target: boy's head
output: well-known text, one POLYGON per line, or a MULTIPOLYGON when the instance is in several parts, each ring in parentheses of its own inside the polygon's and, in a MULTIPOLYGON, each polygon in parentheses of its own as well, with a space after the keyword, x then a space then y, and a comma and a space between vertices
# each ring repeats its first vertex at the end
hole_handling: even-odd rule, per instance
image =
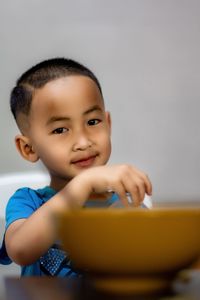
POLYGON ((10 103, 12 112, 21 131, 21 134, 16 136, 15 140, 17 148, 22 156, 29 161, 34 162, 40 159, 48 169, 51 177, 51 186, 58 189, 62 187, 68 181, 85 169, 91 167, 105 164, 108 160, 111 152, 110 133, 110 117, 109 113, 105 111, 102 93, 100 85, 94 74, 88 69, 75 61, 62 58, 57 58, 44 61, 31 68, 18 79, 16 87, 12 90, 10 103))
POLYGON ((43 61, 32 67, 24 73, 21 76, 17 81, 16 85, 13 89, 11 93, 10 101, 10 105, 12 113, 19 127, 20 127, 20 123, 18 117, 20 113, 27 115, 29 114, 34 93, 35 90, 43 87, 47 83, 56 79, 72 75, 79 75, 86 76, 92 79, 96 84, 102 96, 102 90, 99 82, 94 73, 87 68, 83 65, 73 60, 64 58, 54 58, 47 60, 43 61))

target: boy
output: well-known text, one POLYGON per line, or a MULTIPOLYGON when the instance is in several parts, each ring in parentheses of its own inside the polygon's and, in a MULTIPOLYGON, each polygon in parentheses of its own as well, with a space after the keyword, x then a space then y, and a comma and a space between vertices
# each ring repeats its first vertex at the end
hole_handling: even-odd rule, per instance
POLYGON ((138 206, 143 201, 145 194, 151 195, 152 191, 151 183, 145 174, 132 166, 128 165, 116 165, 110 166, 106 165, 111 153, 111 143, 110 139, 111 127, 111 121, 110 114, 105 109, 101 87, 96 77, 89 69, 74 61, 62 58, 57 58, 41 62, 27 71, 18 79, 17 84, 11 94, 11 109, 21 133, 15 137, 16 147, 23 158, 33 163, 40 159, 49 172, 50 178, 50 186, 37 190, 26 188, 18 189, 8 202, 6 213, 6 230, 3 245, 0 254, 0 262, 7 263, 13 261, 22 266, 22 275, 38 275, 75 276, 79 273, 74 270, 72 265, 68 258, 67 254, 60 250, 56 239, 57 235, 55 225, 52 219, 55 214, 61 211, 89 205, 104 206, 112 205, 119 198, 126 207, 130 204, 125 193, 129 193, 134 201, 134 206, 138 206))

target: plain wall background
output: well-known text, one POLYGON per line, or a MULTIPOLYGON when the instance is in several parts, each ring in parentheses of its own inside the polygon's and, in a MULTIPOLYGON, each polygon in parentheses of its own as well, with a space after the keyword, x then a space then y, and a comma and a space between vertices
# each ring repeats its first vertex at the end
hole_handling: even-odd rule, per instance
POLYGON ((200 186, 199 182, 200 170, 200 142, 199 127, 200 91, 200 1, 188 0, 83 0, 76 1, 60 0, 55 1, 45 0, 9 0, 5 1, 1 0, 0 17, 0 102, 1 106, 0 115, 0 174, 11 172, 33 170, 41 170, 41 164, 32 165, 21 159, 14 146, 14 136, 18 131, 9 110, 9 93, 19 75, 32 65, 43 59, 58 56, 70 57, 83 63, 93 70, 101 82, 107 107, 111 111, 113 124, 113 151, 110 163, 116 163, 127 162, 135 165, 148 173, 153 183, 155 200, 175 200, 200 199, 200 186))

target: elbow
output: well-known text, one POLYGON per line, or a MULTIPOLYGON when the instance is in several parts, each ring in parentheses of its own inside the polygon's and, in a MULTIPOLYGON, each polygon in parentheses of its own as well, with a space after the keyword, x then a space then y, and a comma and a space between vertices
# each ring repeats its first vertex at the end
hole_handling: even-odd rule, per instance
POLYGON ((6 244, 6 248, 8 255, 12 261, 21 266, 24 266, 29 265, 33 263, 38 259, 36 258, 35 258, 31 255, 30 255, 29 251, 25 250, 22 243, 14 241, 11 242, 6 244))

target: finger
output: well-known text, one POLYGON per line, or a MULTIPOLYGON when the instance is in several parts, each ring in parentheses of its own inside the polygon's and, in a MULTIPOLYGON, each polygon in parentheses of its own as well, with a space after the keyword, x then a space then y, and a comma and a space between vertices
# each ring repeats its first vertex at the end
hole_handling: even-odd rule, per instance
POLYGON ((133 174, 129 174, 125 176, 124 175, 123 182, 124 188, 126 192, 128 192, 130 197, 132 200, 132 206, 139 206, 143 200, 145 196, 145 184, 143 179, 137 173, 137 177, 135 176, 135 172, 133 177, 133 174))
POLYGON ((139 203, 140 205, 142 201, 143 202, 145 195, 146 191, 145 188, 145 184, 143 180, 138 180, 137 185, 138 190, 139 194, 139 198, 140 198, 139 203))
POLYGON ((135 199, 135 201, 137 205, 141 204, 141 202, 143 202, 145 195, 146 191, 145 188, 145 184, 143 180, 144 179, 138 178, 136 180, 135 178, 134 186, 132 183, 130 190, 130 192, 135 193, 136 193, 137 196, 138 194, 138 198, 135 199))
POLYGON ((115 191, 118 195, 122 203, 125 207, 128 207, 130 205, 127 197, 126 191, 122 183, 121 183, 119 184, 118 184, 116 188, 114 188, 115 191))
POLYGON ((152 184, 148 176, 145 174, 144 179, 146 189, 145 187, 145 189, 147 194, 150 196, 152 195, 152 184))
POLYGON ((137 170, 138 174, 139 177, 142 178, 143 182, 144 180, 145 185, 145 189, 146 193, 150 196, 152 195, 152 184, 148 176, 148 175, 143 172, 142 172, 139 170, 137 170))
POLYGON ((128 180, 124 180, 124 188, 126 191, 127 195, 130 200, 131 201, 128 201, 130 206, 134 206, 135 207, 140 205, 140 203, 142 200, 140 193, 140 191, 137 184, 136 185, 136 181, 134 181, 134 184, 130 179, 128 180))
POLYGON ((136 207, 140 205, 141 201, 141 197, 140 192, 136 184, 135 186, 130 189, 129 192, 131 196, 132 200, 132 206, 136 207))

